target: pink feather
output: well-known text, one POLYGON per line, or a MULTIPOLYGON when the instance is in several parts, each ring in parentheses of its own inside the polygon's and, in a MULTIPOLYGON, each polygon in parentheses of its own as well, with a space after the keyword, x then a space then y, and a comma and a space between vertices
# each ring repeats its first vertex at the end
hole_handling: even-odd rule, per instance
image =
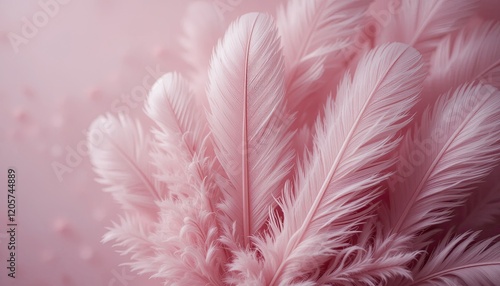
POLYGON ((224 169, 229 183, 223 189, 223 200, 219 208, 225 215, 224 223, 227 227, 236 226, 235 239, 244 247, 249 246, 250 236, 256 234, 266 223, 269 211, 275 204, 275 198, 279 196, 283 180, 291 169, 293 156, 291 145, 291 133, 287 132, 290 120, 285 112, 283 73, 283 62, 278 35, 272 18, 266 15, 253 13, 245 15, 232 24, 223 39, 216 48, 210 67, 208 92, 210 109, 209 121, 216 149, 217 157, 224 169))
POLYGON ((485 17, 497 18, 483 8, 495 9, 490 0, 290 0, 277 11, 276 23, 266 14, 252 13, 240 17, 228 27, 222 14, 246 9, 247 5, 235 6, 236 1, 196 2, 188 4, 186 19, 182 22, 181 57, 191 68, 185 72, 189 81, 177 73, 167 73, 154 84, 143 109, 155 127, 145 133, 140 123, 124 115, 101 117, 92 124, 88 140, 91 161, 100 181, 122 207, 124 212, 103 237, 104 242, 113 241, 121 254, 131 255, 131 269, 158 278, 166 285, 340 285, 492 285, 500 280, 499 199, 497 181, 500 159, 499 23, 486 21, 485 17))
MULTIPOLYGON (((401 44, 389 44, 374 50, 361 60, 353 79, 347 75, 339 87, 336 104, 330 99, 325 109, 325 119, 316 123, 317 134, 313 153, 300 168, 295 184, 295 196, 286 191, 281 204, 284 217, 283 224, 276 219, 271 222, 271 233, 263 240, 257 239, 257 244, 264 259, 262 279, 266 285, 287 284, 299 281, 346 244, 355 226, 366 219, 365 215, 369 214, 371 201, 379 194, 374 188, 387 177, 382 173, 394 163, 381 159, 396 147, 397 141, 393 139, 399 129, 408 123, 407 112, 413 105, 421 88, 424 75, 419 53, 413 49, 401 44)), ((251 276, 260 276, 253 272, 251 276)))

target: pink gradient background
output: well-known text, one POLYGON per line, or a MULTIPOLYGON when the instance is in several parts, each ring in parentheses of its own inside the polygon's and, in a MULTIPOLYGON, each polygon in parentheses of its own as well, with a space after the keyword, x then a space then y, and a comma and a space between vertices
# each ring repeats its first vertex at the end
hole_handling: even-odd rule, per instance
MULTIPOLYGON (((30 19, 42 9, 38 0, 0 0, 0 175, 0 286, 21 285, 25 286, 62 285, 162 285, 161 280, 150 280, 144 276, 135 276, 122 264, 129 259, 118 255, 110 244, 103 245, 99 242, 112 220, 118 220, 117 208, 110 195, 101 191, 86 156, 59 180, 51 167, 54 162, 66 164, 67 147, 76 150, 78 145, 85 141, 85 133, 90 123, 99 115, 111 110, 112 104, 124 94, 128 97, 135 86, 141 86, 144 78, 148 76, 147 67, 164 72, 175 70, 183 72, 187 69, 180 59, 178 39, 181 32, 181 18, 189 1, 173 0, 128 1, 110 0, 70 0, 68 4, 59 5, 59 11, 24 44, 20 45, 17 54, 8 37, 10 31, 22 36, 23 17, 30 19), (8 256, 6 243, 7 203, 7 167, 14 167, 17 172, 16 194, 17 202, 17 266, 15 279, 7 277, 6 260, 8 256)), ((221 0, 227 3, 237 3, 232 10, 223 14, 228 22, 247 11, 275 11, 277 1, 221 0)), ((137 107, 130 109, 132 113, 142 113, 142 103, 137 103, 137 107)))

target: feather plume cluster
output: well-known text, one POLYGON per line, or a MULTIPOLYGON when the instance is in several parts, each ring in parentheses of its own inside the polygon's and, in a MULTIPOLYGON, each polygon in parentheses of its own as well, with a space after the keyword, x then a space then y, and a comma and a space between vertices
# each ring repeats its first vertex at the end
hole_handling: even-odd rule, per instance
POLYGON ((347 0, 289 0, 272 16, 260 13, 244 14, 229 25, 220 18, 212 5, 200 1, 189 8, 181 44, 185 49, 183 56, 192 69, 185 77, 175 72, 164 75, 153 86, 143 109, 154 127, 145 131, 143 122, 123 114, 96 119, 91 130, 107 127, 102 145, 90 145, 91 159, 99 180, 122 206, 124 213, 103 238, 105 242, 113 241, 123 254, 131 254, 131 268, 159 279, 168 285, 500 285, 500 168, 500 74, 500 24, 478 17, 479 0, 402 0, 397 8, 389 1, 347 0), (366 35, 366 26, 378 24, 376 33, 366 35))

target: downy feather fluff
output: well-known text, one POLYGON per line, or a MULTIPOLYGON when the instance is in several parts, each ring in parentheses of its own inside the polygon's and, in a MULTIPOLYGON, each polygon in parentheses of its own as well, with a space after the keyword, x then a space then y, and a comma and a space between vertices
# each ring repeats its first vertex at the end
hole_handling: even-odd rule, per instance
MULTIPOLYGON (((317 122, 314 152, 299 169, 295 184, 295 194, 285 192, 281 205, 284 220, 281 224, 277 218, 272 220, 270 234, 263 239, 257 241, 258 248, 263 258, 263 285, 288 285, 300 281, 341 248, 346 246, 355 226, 365 220, 371 208, 370 203, 378 196, 377 185, 386 178, 384 171, 394 163, 382 159, 397 146, 395 135, 408 121, 407 112, 413 105, 420 90, 424 75, 419 53, 406 45, 396 43, 382 46, 371 52, 361 60, 353 78, 347 75, 340 85, 335 104, 330 99, 325 109, 325 119, 317 122)), ((254 277, 259 274, 251 273, 254 277)))
POLYGON ((155 246, 155 255, 152 263, 158 266, 159 271, 151 277, 162 278, 166 285, 223 285, 224 264, 226 260, 226 256, 219 240, 220 234, 217 222, 216 213, 210 210, 211 204, 207 189, 202 185, 193 189, 193 195, 183 200, 166 200, 159 203, 160 210, 156 231, 149 237, 155 246))
POLYGON ((222 190, 224 197, 219 209, 227 216, 223 220, 228 227, 235 225, 236 229, 231 230, 237 243, 244 247, 249 246, 250 236, 255 235, 266 223, 269 211, 279 194, 284 179, 292 167, 291 133, 287 132, 290 120, 285 110, 283 72, 283 61, 278 35, 272 18, 264 14, 251 13, 243 16, 230 26, 222 41, 217 46, 209 69, 209 85, 207 93, 210 107, 209 121, 217 157, 225 171, 229 183, 222 190))

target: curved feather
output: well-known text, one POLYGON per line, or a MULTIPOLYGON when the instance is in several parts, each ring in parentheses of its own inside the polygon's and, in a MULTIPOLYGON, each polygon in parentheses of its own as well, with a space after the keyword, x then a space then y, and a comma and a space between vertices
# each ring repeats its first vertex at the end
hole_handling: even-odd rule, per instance
POLYGON ((368 8, 370 1, 364 0, 345 1, 341 0, 313 0, 309 1, 295 0, 288 0, 286 7, 281 6, 277 14, 277 25, 281 36, 285 63, 286 92, 290 108, 294 109, 300 106, 308 97, 331 79, 324 70, 337 69, 342 66, 345 61, 343 50, 349 46, 354 40, 353 34, 363 24, 362 20, 364 13, 368 8))
POLYGON ((145 134, 139 122, 120 114, 117 118, 110 115, 97 118, 90 127, 88 140, 90 159, 98 176, 98 182, 107 186, 104 190, 111 193, 116 200, 127 210, 139 210, 145 213, 154 214, 157 209, 155 202, 167 196, 167 191, 164 185, 156 181, 152 175, 155 171, 154 167, 149 161, 149 154, 151 147, 151 138, 145 134), (101 134, 104 138, 99 142, 93 142, 93 134, 101 134))
POLYGON ((408 132, 400 152, 400 161, 394 179, 393 189, 390 195, 390 217, 391 233, 398 233, 402 235, 413 235, 429 227, 446 221, 449 217, 450 211, 461 204, 471 188, 481 181, 498 161, 500 148, 499 140, 500 130, 498 123, 500 119, 500 94, 492 85, 478 85, 465 85, 459 88, 453 93, 441 97, 432 111, 424 113, 420 127, 408 132))
POLYGON ((483 241, 475 242, 479 232, 474 233, 466 233, 450 239, 449 236, 444 241, 440 243, 436 249, 424 264, 425 255, 418 264, 422 267, 417 267, 414 271, 412 283, 407 281, 402 285, 408 286, 417 285, 447 286, 450 285, 496 285, 500 279, 500 243, 496 241, 498 237, 493 237, 483 241))
POLYGON ((415 102, 424 78, 420 54, 414 49, 402 44, 394 43, 377 48, 362 59, 353 78, 346 76, 339 88, 336 104, 330 99, 325 109, 325 119, 316 123, 317 134, 313 153, 300 168, 295 184, 295 195, 286 192, 281 203, 284 219, 282 224, 276 219, 272 220, 271 233, 262 240, 258 239, 257 244, 264 259, 263 266, 263 275, 266 285, 287 285, 303 277, 345 245, 353 231, 353 227, 365 220, 371 209, 370 204, 379 193, 376 189, 377 185, 385 179, 384 171, 395 162, 382 159, 397 146, 395 135, 408 121, 407 112, 415 102))
POLYGON ((395 14, 376 38, 376 44, 391 42, 395 41, 405 43, 415 48, 421 52, 425 60, 429 59, 442 37, 459 29, 473 14, 477 5, 478 0, 457 0, 453 1, 441 0, 402 0, 401 4, 395 14))
POLYGON ((236 235, 243 245, 248 246, 250 237, 263 227, 267 219, 269 209, 275 205, 274 198, 279 196, 281 183, 291 168, 293 156, 291 145, 291 133, 287 132, 290 120, 285 112, 283 73, 283 62, 278 35, 271 17, 263 14, 252 13, 243 16, 231 25, 225 36, 217 47, 210 66, 208 92, 210 109, 209 122, 215 144, 217 157, 225 171, 229 182, 228 188, 224 188, 223 200, 220 207, 226 217, 225 225, 230 226, 234 224, 236 228, 236 235))
POLYGON ((440 42, 432 58, 430 72, 429 76, 426 80, 424 87, 424 93, 423 104, 433 104, 439 95, 446 92, 450 89, 454 89, 465 83, 480 82, 484 84, 490 84, 500 89, 500 45, 500 23, 488 22, 476 26, 472 29, 462 31, 455 37, 447 37, 440 42))

